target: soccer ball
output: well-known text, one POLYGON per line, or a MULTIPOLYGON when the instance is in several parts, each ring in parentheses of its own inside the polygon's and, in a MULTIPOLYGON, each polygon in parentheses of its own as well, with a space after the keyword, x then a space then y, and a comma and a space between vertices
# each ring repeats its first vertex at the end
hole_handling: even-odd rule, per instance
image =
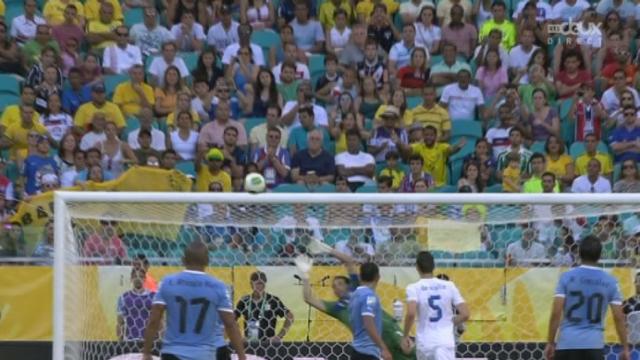
POLYGON ((261 193, 265 191, 266 187, 266 182, 264 178, 261 174, 257 173, 249 173, 245 178, 244 183, 244 187, 245 191, 252 193, 261 193))

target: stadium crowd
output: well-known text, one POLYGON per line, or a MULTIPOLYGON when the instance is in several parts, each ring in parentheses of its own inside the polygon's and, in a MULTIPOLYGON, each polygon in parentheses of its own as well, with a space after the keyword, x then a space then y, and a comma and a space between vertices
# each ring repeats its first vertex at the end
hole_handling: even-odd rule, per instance
MULTIPOLYGON (((640 191, 640 112, 638 61, 640 6, 627 0, 494 1, 488 0, 414 0, 399 2, 392 0, 278 0, 122 0, 68 0, 0 2, 0 108, 0 148, 4 149, 0 165, 0 220, 9 220, 16 205, 40 193, 64 187, 116 179, 130 167, 147 166, 181 170, 193 179, 193 191, 242 191, 245 174, 257 171, 264 176, 269 190, 296 192, 314 191, 359 192, 553 192, 596 193, 640 191)), ((607 228, 622 229, 622 220, 608 220, 607 228)), ((634 236, 634 226, 625 226, 625 238, 634 236)), ((472 216, 487 215, 478 209, 472 216)))

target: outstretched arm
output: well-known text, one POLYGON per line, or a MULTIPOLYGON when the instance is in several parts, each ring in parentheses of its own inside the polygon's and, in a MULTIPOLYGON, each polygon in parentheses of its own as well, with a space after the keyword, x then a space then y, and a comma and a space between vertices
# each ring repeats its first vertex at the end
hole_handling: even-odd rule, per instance
POLYGON ((165 310, 165 305, 157 303, 152 305, 150 317, 145 331, 144 336, 143 359, 146 360, 151 359, 151 353, 153 346, 154 341, 158 335, 161 325, 162 318, 165 310))
POLYGON ((332 249, 329 253, 343 264, 346 268, 348 273, 351 274, 357 274, 358 272, 356 265, 356 260, 348 254, 332 249))
POLYGON ((302 284, 303 282, 303 296, 306 303, 323 312, 327 312, 324 302, 322 301, 314 295, 310 284, 308 278, 303 277, 302 284))

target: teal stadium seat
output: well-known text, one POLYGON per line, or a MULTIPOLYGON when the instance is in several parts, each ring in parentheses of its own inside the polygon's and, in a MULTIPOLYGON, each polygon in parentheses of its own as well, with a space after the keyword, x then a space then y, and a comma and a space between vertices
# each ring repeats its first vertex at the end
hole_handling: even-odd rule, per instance
POLYGON ((182 58, 190 73, 196 69, 199 56, 197 52, 179 52, 177 56, 182 58))
POLYGON ((115 74, 113 75, 104 75, 104 81, 106 90, 107 98, 112 100, 116 87, 120 84, 130 80, 128 75, 115 74))
POLYGON ((21 83, 17 76, 9 74, 0 74, 0 96, 7 95, 12 95, 20 97, 21 83))
POLYGON ((179 161, 176 165, 176 170, 180 171, 186 175, 190 175, 195 177, 196 175, 195 165, 193 161, 185 160, 183 161, 179 161))
POLYGON ((129 28, 138 23, 142 23, 143 22, 144 14, 144 10, 141 8, 130 8, 125 11, 124 16, 124 24, 129 28))
POLYGON ((281 184, 280 183, 277 187, 273 189, 274 192, 279 193, 304 193, 308 192, 306 187, 304 185, 285 183, 281 184))
POLYGON ((500 184, 495 184, 486 188, 485 188, 484 192, 487 193, 501 193, 502 191, 502 185, 500 184))
POLYGON ((11 105, 15 105, 20 103, 20 97, 13 95, 4 94, 0 94, 0 113, 4 111, 6 107, 7 107, 11 105))
POLYGON ((245 118, 244 122, 244 126, 245 130, 247 136, 249 136, 253 128, 266 122, 266 118, 262 117, 248 117, 250 118, 245 118))
POLYGON ((531 152, 536 153, 546 154, 545 147, 545 141, 536 141, 531 145, 530 150, 531 152))
POLYGON ((420 96, 408 96, 407 99, 407 109, 411 109, 415 108, 423 103, 423 98, 420 96))
MULTIPOLYGON (((458 120, 452 121, 451 136, 452 140, 457 140, 458 138, 463 136, 467 138, 468 141, 482 138, 483 131, 481 122, 474 120, 458 120)), ((455 141, 452 142, 455 143, 455 141)))
POLYGON ((434 189, 434 192, 441 193, 456 193, 457 191, 457 187, 454 185, 445 185, 434 189))
POLYGON ((251 36, 251 42, 252 42, 260 46, 263 50, 265 58, 269 58, 268 57, 269 52, 272 47, 276 47, 281 41, 279 34, 272 30, 268 29, 254 31, 251 36))
MULTIPOLYGON (((571 146, 569 152, 570 155, 575 159, 585 153, 585 144, 582 142, 574 142, 571 146)), ((604 142, 600 141, 597 146, 597 151, 603 153, 608 154, 609 150, 607 146, 604 142)))
POLYGON ((356 193, 376 193, 378 192, 377 187, 376 185, 370 185, 366 184, 357 189, 356 193))

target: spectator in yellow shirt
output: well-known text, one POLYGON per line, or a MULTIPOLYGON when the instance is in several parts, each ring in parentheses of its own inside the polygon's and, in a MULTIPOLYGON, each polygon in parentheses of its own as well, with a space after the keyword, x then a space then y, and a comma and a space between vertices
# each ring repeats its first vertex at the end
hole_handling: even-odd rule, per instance
POLYGON ((84 7, 81 1, 75 0, 48 0, 45 5, 43 10, 43 14, 49 25, 54 26, 60 25, 65 22, 65 11, 68 5, 74 5, 76 9, 77 14, 75 23, 83 28, 84 24, 84 7))
POLYGON ((502 188, 503 192, 512 193, 519 193, 521 189, 521 183, 520 160, 520 154, 514 152, 507 154, 506 158, 507 162, 507 167, 503 170, 502 177, 502 188))
POLYGON ((20 162, 26 158, 29 143, 28 140, 29 134, 36 132, 41 135, 45 135, 49 136, 47 129, 38 120, 34 121, 33 118, 35 111, 33 106, 27 105, 20 106, 21 120, 9 126, 5 132, 4 145, 10 148, 12 157, 20 162))
POLYGON ((116 20, 123 20, 123 15, 121 6, 119 0, 87 0, 84 4, 84 8, 85 16, 87 21, 91 21, 98 20, 100 16, 100 9, 102 4, 106 3, 110 4, 113 8, 113 18, 116 20))
POLYGON ((4 18, 6 10, 5 4, 3 0, 0 0, 0 16, 4 18))
MULTIPOLYGON (((20 104, 10 105, 6 107, 0 119, 0 126, 6 130, 11 124, 18 123, 21 121, 21 107, 25 105, 28 106, 34 106, 35 104, 36 94, 34 88, 27 84, 23 83, 22 87, 21 96, 21 100, 20 104)), ((34 109, 33 116, 33 121, 37 122, 40 116, 34 109)))
POLYGON ((493 2, 492 9, 493 18, 486 21, 484 23, 480 29, 479 36, 480 41, 482 41, 488 36, 492 29, 499 29, 502 33, 502 40, 501 45, 508 51, 517 43, 516 30, 516 26, 510 21, 506 19, 506 6, 504 2, 500 0, 493 2))
POLYGON ((379 176, 386 176, 392 178, 392 185, 391 187, 394 192, 398 190, 404 179, 405 175, 404 171, 399 165, 399 154, 395 151, 389 151, 385 156, 386 164, 385 168, 380 172, 379 176))
POLYGON ((423 130, 423 142, 409 145, 405 144, 401 144, 401 149, 406 156, 412 153, 420 155, 424 161, 423 170, 432 175, 436 186, 439 187, 447 184, 447 163, 449 156, 458 152, 466 143, 466 138, 461 138, 459 142, 453 146, 442 142, 437 142, 437 129, 431 125, 426 125, 423 130))
POLYGON ((119 107, 115 104, 106 100, 106 90, 103 83, 95 83, 91 89, 92 101, 84 104, 79 107, 74 118, 74 126, 79 128, 80 133, 84 133, 88 125, 91 123, 94 113, 101 112, 105 114, 107 122, 114 122, 119 129, 123 129, 126 125, 125 119, 119 107))
POLYGON ((196 191, 204 192, 209 191, 209 185, 214 182, 222 183, 224 192, 230 192, 232 188, 231 176, 222 169, 224 159, 224 155, 220 149, 216 148, 211 148, 206 154, 206 166, 203 166, 203 163, 202 159, 196 159, 196 163, 195 163, 197 175, 196 180, 196 191))
POLYGON ((129 71, 129 73, 131 80, 120 84, 116 87, 113 97, 113 102, 120 107, 122 112, 125 117, 133 116, 137 116, 142 108, 152 108, 155 103, 154 91, 152 87, 144 82, 144 67, 141 65, 134 65, 129 71))
POLYGON ((373 11, 376 4, 381 3, 386 6, 387 13, 390 17, 399 9, 399 4, 393 0, 361 0, 356 6, 355 12, 356 12, 358 22, 363 23, 368 23, 373 11))
POLYGON ((438 138, 440 142, 446 142, 449 140, 451 128, 451 121, 447 110, 436 102, 437 94, 435 86, 428 84, 423 88, 423 103, 411 111, 411 122, 404 125, 410 126, 415 124, 419 124, 423 127, 429 125, 433 126, 438 131, 438 138))
POLYGON ((595 158, 601 163, 602 169, 602 176, 611 179, 613 171, 613 167, 611 158, 608 154, 599 152, 597 151, 598 143, 598 139, 595 134, 587 134, 585 137, 585 153, 577 157, 575 164, 575 171, 577 176, 587 175, 587 167, 590 160, 595 158))
POLYGON ((351 4, 349 0, 328 0, 323 3, 320 6, 318 18, 323 27, 325 31, 329 31, 335 24, 335 10, 339 8, 343 9, 347 14, 347 24, 350 24, 353 18, 353 10, 351 4))
POLYGON ((87 28, 87 34, 86 38, 93 48, 99 49, 103 49, 116 43, 117 35, 115 31, 118 26, 122 25, 122 21, 114 19, 114 8, 112 4, 104 1, 100 7, 100 15, 99 19, 91 20, 87 28))

